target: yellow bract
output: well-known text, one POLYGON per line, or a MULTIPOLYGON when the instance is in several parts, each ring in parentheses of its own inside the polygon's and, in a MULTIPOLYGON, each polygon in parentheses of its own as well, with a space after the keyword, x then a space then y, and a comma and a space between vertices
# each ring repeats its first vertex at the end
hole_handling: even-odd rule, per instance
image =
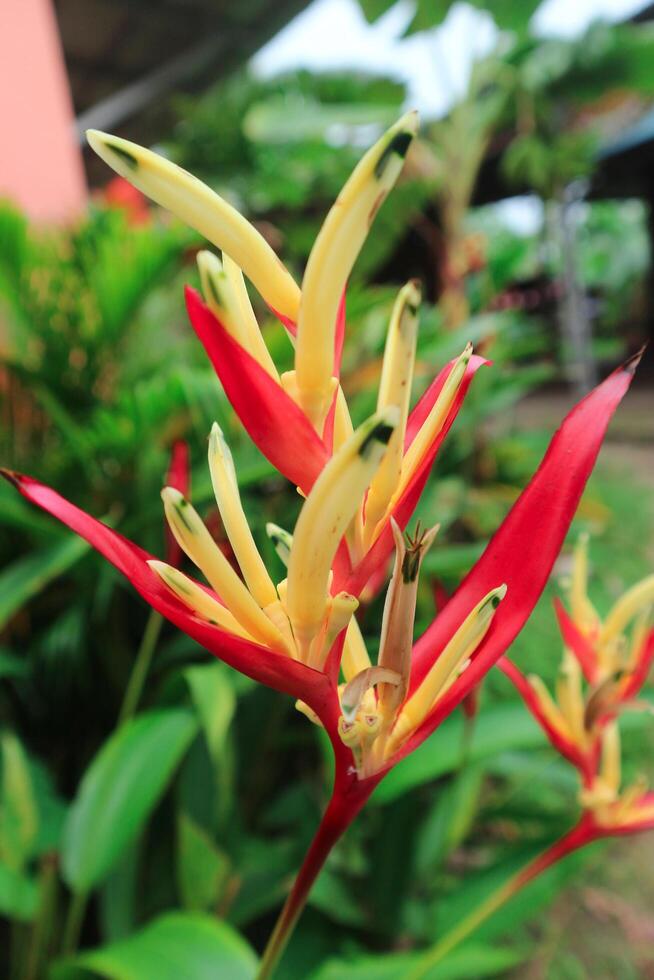
POLYGON ((241 214, 200 180, 161 156, 130 141, 95 130, 87 130, 88 143, 110 167, 159 204, 171 211, 232 258, 250 279, 267 302, 277 311, 294 320, 298 317, 300 289, 267 242, 241 214))
POLYGON ((258 641, 278 652, 288 652, 284 638, 262 610, 216 544, 194 508, 179 491, 169 487, 162 490, 162 497, 169 526, 181 548, 203 573, 211 586, 237 620, 248 633, 258 641))
POLYGON ((439 699, 457 677, 488 632, 497 608, 507 592, 506 584, 489 591, 472 610, 443 650, 415 692, 403 706, 391 733, 386 749, 386 756, 391 755, 416 729, 427 717, 439 699))
POLYGON ((208 250, 202 250, 196 255, 203 295, 206 303, 214 314, 237 341, 267 372, 279 384, 279 375, 265 343, 249 298, 242 273, 239 267, 225 253, 222 264, 220 259, 208 250))
POLYGON ((161 561, 152 560, 147 563, 170 590, 186 605, 201 618, 251 642, 254 638, 248 634, 229 611, 195 582, 177 569, 161 561))
POLYGON ((400 412, 399 423, 389 443, 388 451, 372 483, 366 500, 365 511, 364 545, 370 545, 377 524, 385 514, 389 503, 400 480, 404 450, 404 442, 409 409, 416 351, 418 324, 418 308, 421 296, 418 282, 412 280, 401 289, 394 306, 387 335, 377 405, 378 411, 389 405, 398 405, 400 412))
POLYGON ((310 646, 322 625, 327 609, 329 576, 339 542, 358 509, 371 480, 381 461, 398 419, 398 408, 390 407, 372 417, 357 429, 325 466, 304 503, 294 531, 288 566, 287 608, 301 659, 308 659, 310 646))
POLYGON ((315 426, 320 430, 331 399, 335 332, 338 308, 345 285, 377 211, 401 171, 408 148, 417 131, 418 117, 414 111, 403 117, 365 154, 346 183, 329 213, 316 239, 308 260, 302 284, 295 362, 296 381, 300 404, 315 426))
POLYGON ((276 590, 258 551, 242 506, 232 456, 219 425, 214 422, 209 441, 209 465, 214 492, 226 533, 230 542, 250 593, 262 608, 278 600, 276 590))

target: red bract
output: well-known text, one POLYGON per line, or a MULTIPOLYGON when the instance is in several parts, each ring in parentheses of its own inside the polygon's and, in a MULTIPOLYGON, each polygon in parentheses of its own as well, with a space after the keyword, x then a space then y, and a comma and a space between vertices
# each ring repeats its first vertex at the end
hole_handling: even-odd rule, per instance
POLYGON ((540 466, 479 559, 435 621, 416 644, 414 655, 415 672, 412 676, 412 686, 417 686, 465 616, 472 596, 482 595, 500 580, 508 585, 508 599, 498 610, 491 630, 466 671, 451 688, 434 714, 415 737, 413 747, 420 743, 467 694, 510 645, 528 618, 548 579, 597 456, 611 416, 630 385, 638 360, 637 356, 615 371, 571 411, 553 438, 540 466))
POLYGON ((328 459, 326 447, 300 408, 245 349, 237 342, 203 302, 195 290, 186 287, 186 302, 190 321, 207 354, 236 413, 253 442, 280 473, 307 493, 328 459))

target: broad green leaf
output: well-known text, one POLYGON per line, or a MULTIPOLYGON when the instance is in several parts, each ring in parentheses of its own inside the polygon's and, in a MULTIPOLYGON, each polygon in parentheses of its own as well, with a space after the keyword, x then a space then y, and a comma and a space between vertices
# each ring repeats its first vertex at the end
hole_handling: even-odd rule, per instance
POLYGON ((189 712, 179 709, 163 709, 146 713, 125 724, 106 741, 86 771, 66 822, 62 851, 62 863, 65 880, 74 891, 87 891, 104 879, 128 844, 134 839, 163 794, 172 775, 197 730, 196 721, 189 712))
POLYGON ((244 939, 226 923, 205 915, 175 912, 164 915, 127 939, 78 955, 74 959, 57 964, 51 971, 51 980, 81 980, 85 977, 98 976, 112 980, 222 980, 252 980, 256 970, 256 957, 244 939))
POLYGON ((89 548, 88 543, 76 536, 67 536, 55 544, 18 560, 3 570, 0 576, 0 630, 10 618, 23 604, 36 595, 54 579, 76 563, 89 548))
POLYGON ((126 847, 118 861, 98 891, 98 910, 101 934, 107 942, 123 939, 135 930, 137 911, 137 894, 140 874, 142 870, 141 855, 143 840, 137 838, 132 844, 126 847))
POLYGON ((28 759, 18 738, 12 732, 4 732, 0 741, 2 768, 2 777, 0 797, 0 859, 10 868, 16 871, 22 870, 32 853, 38 830, 38 813, 28 759))
POLYGON ((208 833, 185 813, 181 813, 178 820, 177 880, 183 906, 189 910, 208 911, 216 906, 224 890, 229 874, 229 859, 217 846, 208 833))
POLYGON ((467 766, 453 777, 449 783, 439 794, 436 802, 419 831, 416 850, 415 864, 417 877, 429 878, 434 872, 434 865, 438 865, 450 853, 462 843, 470 829, 476 815, 484 774, 482 766, 467 766))
MULTIPOLYGON (((438 778, 456 769, 461 764, 463 747, 464 720, 460 712, 450 718, 414 752, 393 769, 374 792, 373 799, 378 803, 390 802, 417 786, 438 778)), ((468 762, 472 763, 497 754, 508 749, 542 747, 545 743, 545 736, 532 717, 521 704, 512 704, 491 705, 482 711, 476 718, 467 757, 468 762)))
POLYGON ((4 916, 10 919, 27 922, 33 919, 37 911, 39 900, 39 891, 37 882, 0 862, 0 916, 4 916))
MULTIPOLYGON (((503 976, 522 959, 514 950, 498 949, 477 945, 456 950, 424 976, 424 980, 480 980, 485 977, 503 976)), ((311 974, 309 980, 395 980, 408 976, 419 963, 419 954, 410 953, 365 956, 345 961, 332 960, 326 963, 317 971, 311 974)))
POLYGON ((192 699, 197 709, 210 752, 214 762, 219 762, 222 754, 226 735, 236 707, 236 699, 232 685, 223 665, 217 662, 204 665, 190 667, 184 673, 191 692, 192 699))

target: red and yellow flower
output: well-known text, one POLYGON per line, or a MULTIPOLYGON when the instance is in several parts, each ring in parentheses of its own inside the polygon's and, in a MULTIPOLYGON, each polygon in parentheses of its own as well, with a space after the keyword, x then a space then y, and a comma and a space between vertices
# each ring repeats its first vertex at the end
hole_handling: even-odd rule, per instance
POLYGON ((611 834, 627 833, 654 827, 654 796, 642 777, 622 787, 619 717, 625 710, 647 707, 636 700, 648 676, 654 657, 654 575, 649 576, 631 588, 617 600, 605 618, 601 620, 588 595, 588 539, 582 536, 575 550, 569 589, 569 613, 559 600, 555 606, 564 644, 564 653, 553 694, 538 675, 525 676, 505 657, 500 666, 514 683, 554 747, 578 769, 580 780, 580 800, 588 840, 611 834))
POLYGON ((159 560, 30 477, 4 472, 26 498, 49 512, 87 540, 123 573, 151 606, 213 654, 258 681, 294 697, 301 709, 328 732, 337 761, 331 802, 284 911, 263 966, 268 972, 328 851, 389 769, 419 745, 473 689, 519 633, 546 583, 598 453, 610 417, 630 385, 636 359, 616 371, 572 410, 556 433, 541 464, 484 553, 426 632, 414 644, 413 631, 417 579, 423 555, 437 533, 435 528, 406 540, 403 536, 439 451, 478 369, 486 363, 468 347, 440 371, 414 407, 410 407, 418 321, 419 288, 412 280, 400 290, 390 320, 375 414, 355 429, 339 379, 345 328, 345 284, 378 210, 397 178, 418 125, 415 112, 400 119, 362 158, 327 216, 312 249, 300 287, 262 236, 229 204, 194 177, 158 155, 128 141, 96 132, 87 134, 94 149, 122 177, 195 228, 223 253, 201 252, 198 259, 204 298, 187 289, 188 315, 234 409, 256 446, 306 499, 292 534, 272 525, 268 530, 288 565, 286 579, 275 581, 258 552, 240 499, 236 472, 224 435, 216 424, 211 433, 208 462, 218 507, 241 574, 228 562, 185 494, 170 486, 162 492, 165 512, 174 539, 204 577, 200 581, 159 560), (354 615, 368 580, 377 580, 394 551, 395 563, 383 616, 379 662, 372 664, 354 615), (295 350, 294 370, 280 375, 263 339, 243 278, 247 277, 281 322, 295 350))

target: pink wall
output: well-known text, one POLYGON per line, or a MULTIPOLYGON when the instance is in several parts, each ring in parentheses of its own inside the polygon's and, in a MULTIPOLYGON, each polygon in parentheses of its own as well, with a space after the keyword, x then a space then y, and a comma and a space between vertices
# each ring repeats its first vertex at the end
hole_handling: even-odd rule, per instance
POLYGON ((50 0, 0 0, 0 198, 10 198, 26 209, 32 218, 46 222, 64 222, 77 216, 84 207, 86 191, 81 155, 73 131, 73 111, 57 26, 50 0))

